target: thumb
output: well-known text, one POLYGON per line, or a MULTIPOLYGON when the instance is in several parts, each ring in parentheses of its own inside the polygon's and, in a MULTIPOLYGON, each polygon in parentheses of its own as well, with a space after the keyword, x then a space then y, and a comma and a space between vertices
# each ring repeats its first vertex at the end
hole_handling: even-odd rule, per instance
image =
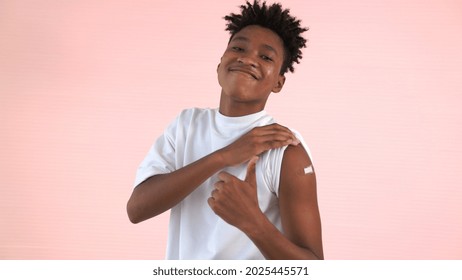
POLYGON ((247 172, 245 180, 245 182, 249 183, 255 186, 256 186, 256 165, 258 159, 260 159, 256 156, 254 156, 249 162, 247 168, 247 172))

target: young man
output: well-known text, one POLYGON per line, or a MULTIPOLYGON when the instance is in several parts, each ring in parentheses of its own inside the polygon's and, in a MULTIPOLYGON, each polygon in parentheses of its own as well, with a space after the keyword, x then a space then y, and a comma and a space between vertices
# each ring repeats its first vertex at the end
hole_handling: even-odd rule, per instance
POLYGON ((127 211, 131 222, 138 223, 171 209, 167 255, 167 259, 323 259, 320 217, 317 204, 316 179, 307 148, 300 135, 276 123, 264 110, 269 94, 280 92, 285 82, 285 73, 293 70, 293 63, 298 61, 306 40, 299 35, 308 29, 300 27, 300 23, 278 4, 268 5, 257 1, 241 6, 241 14, 231 14, 225 17, 231 38, 217 68, 219 84, 222 88, 219 109, 185 109, 157 140, 138 169, 134 190, 127 204, 127 211))

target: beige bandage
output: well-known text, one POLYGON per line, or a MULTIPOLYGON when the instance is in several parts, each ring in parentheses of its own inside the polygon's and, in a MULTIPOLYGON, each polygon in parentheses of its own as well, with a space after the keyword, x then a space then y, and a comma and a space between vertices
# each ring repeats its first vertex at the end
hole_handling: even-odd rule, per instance
POLYGON ((313 168, 311 164, 309 167, 304 168, 304 170, 305 174, 309 174, 314 173, 313 170, 313 168))

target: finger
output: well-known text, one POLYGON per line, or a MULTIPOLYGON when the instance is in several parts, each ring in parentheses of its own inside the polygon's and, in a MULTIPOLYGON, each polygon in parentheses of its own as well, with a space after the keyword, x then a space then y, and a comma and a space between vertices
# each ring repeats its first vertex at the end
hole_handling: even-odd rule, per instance
POLYGON ((294 140, 293 136, 289 135, 290 134, 273 133, 272 134, 268 134, 260 136, 258 140, 261 142, 274 141, 282 141, 280 142, 292 141, 294 140))
POLYGON ((211 199, 215 200, 217 195, 218 190, 216 189, 215 189, 211 192, 210 197, 211 199))
POLYGON ((224 184, 224 183, 223 181, 218 181, 214 184, 214 188, 219 191, 221 187, 222 188, 224 184))
POLYGON ((300 144, 301 143, 299 139, 297 138, 294 139, 296 140, 291 140, 293 141, 289 144, 295 146, 296 146, 300 144))
POLYGON ((285 132, 283 133, 288 133, 290 138, 294 141, 290 144, 296 145, 300 144, 300 143, 299 139, 298 139, 293 131, 286 127, 282 126, 278 124, 277 125, 276 127, 281 130, 285 132))
POLYGON ((209 197, 207 201, 210 208, 213 210, 215 206, 215 199, 213 197, 209 197))
POLYGON ((259 135, 262 136, 269 136, 274 137, 274 140, 281 141, 287 141, 289 145, 290 144, 292 145, 296 145, 300 144, 300 142, 294 133, 288 128, 275 123, 276 124, 273 124, 262 127, 261 131, 259 131, 259 135))
POLYGON ((261 149, 257 155, 271 149, 275 149, 283 147, 289 145, 295 145, 297 144, 293 143, 293 140, 289 139, 290 140, 280 141, 268 141, 261 144, 261 149))
POLYGON ((300 144, 300 143, 299 139, 298 139, 293 131, 286 127, 278 125, 277 128, 279 131, 277 132, 284 135, 289 139, 290 139, 289 141, 291 145, 296 145, 300 144))
POLYGON ((255 128, 254 130, 255 134, 259 135, 259 136, 275 134, 285 135, 285 136, 293 138, 292 137, 294 136, 291 130, 285 127, 281 126, 277 124, 272 124, 272 125, 261 127, 255 128))
POLYGON ((259 152, 265 151, 269 149, 279 148, 280 147, 293 144, 295 145, 296 144, 295 139, 288 135, 276 134, 267 134, 269 135, 260 136, 255 143, 253 144, 257 146, 257 151, 259 146, 263 150, 259 152))
POLYGON ((247 171, 245 180, 246 182, 252 184, 250 185, 256 186, 256 165, 258 158, 259 157, 255 156, 249 162, 247 167, 247 171))
POLYGON ((223 171, 218 174, 218 178, 224 183, 226 183, 232 180, 234 180, 232 179, 236 177, 231 174, 227 172, 223 171))

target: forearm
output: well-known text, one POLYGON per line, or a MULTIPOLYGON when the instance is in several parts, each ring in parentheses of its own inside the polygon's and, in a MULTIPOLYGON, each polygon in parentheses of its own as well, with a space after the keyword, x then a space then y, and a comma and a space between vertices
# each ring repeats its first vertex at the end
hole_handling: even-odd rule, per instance
POLYGON ((180 202, 206 180, 214 174, 226 166, 219 152, 215 152, 171 173, 156 175, 148 179, 135 188, 127 204, 127 211, 130 221, 137 223, 148 219, 158 215, 168 210, 180 202))
POLYGON ((290 240, 279 230, 262 214, 262 216, 258 218, 256 223, 248 226, 245 228, 241 229, 252 241, 257 247, 266 259, 271 260, 286 260, 307 259, 312 260, 323 259, 322 253, 317 255, 309 248, 305 248, 296 244, 290 240))

